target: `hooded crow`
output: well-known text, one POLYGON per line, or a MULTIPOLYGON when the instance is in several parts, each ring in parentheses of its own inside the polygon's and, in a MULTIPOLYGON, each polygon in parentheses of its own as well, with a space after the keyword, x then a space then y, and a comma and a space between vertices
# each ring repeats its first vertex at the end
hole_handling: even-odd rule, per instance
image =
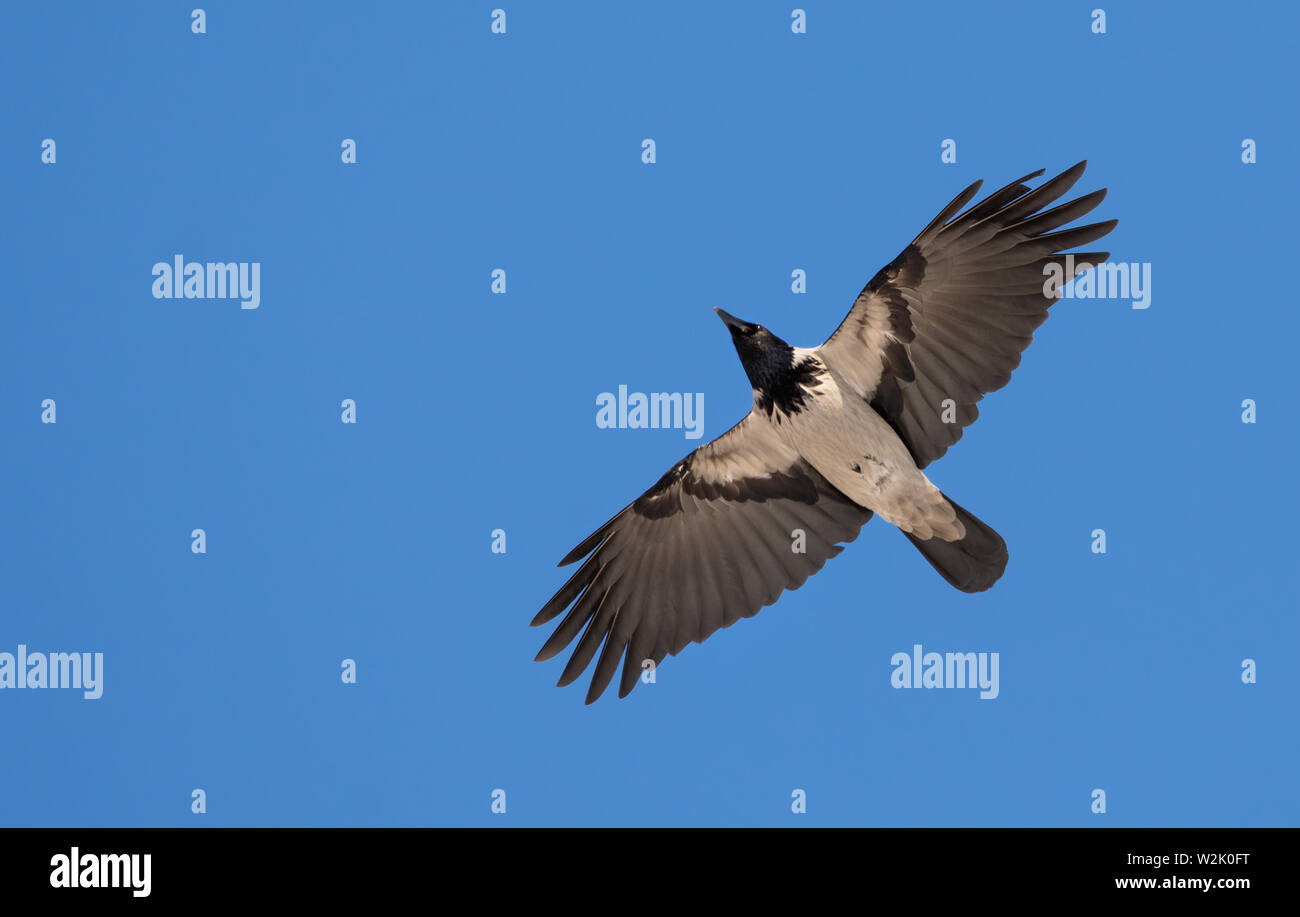
MULTIPOLYGON (((1104 200, 1105 188, 1044 210, 1071 189, 1086 169, 1086 160, 1032 190, 1024 183, 1043 174, 1043 169, 1017 180, 963 211, 982 185, 978 180, 955 197, 894 260, 869 281, 838 328, 819 348, 793 347, 762 326, 716 310, 728 329, 753 391, 753 409, 736 426, 679 461, 649 489, 569 552, 559 564, 583 563, 531 622, 536 627, 568 611, 535 658, 548 660, 579 639, 557 684, 569 685, 597 659, 586 703, 602 695, 622 661, 619 696, 630 693, 648 660, 654 664, 775 602, 784 589, 796 589, 854 538, 873 514, 898 527, 945 580, 964 593, 987 590, 1001 577, 1009 557, 1002 537, 932 484, 922 469, 944 454, 978 416, 977 401, 1005 385, 1059 292, 1044 285, 1054 269, 1067 281, 1064 253, 1110 233, 1117 219, 1061 230, 1104 200)), ((1074 274, 1109 257, 1107 252, 1073 252, 1074 274)))

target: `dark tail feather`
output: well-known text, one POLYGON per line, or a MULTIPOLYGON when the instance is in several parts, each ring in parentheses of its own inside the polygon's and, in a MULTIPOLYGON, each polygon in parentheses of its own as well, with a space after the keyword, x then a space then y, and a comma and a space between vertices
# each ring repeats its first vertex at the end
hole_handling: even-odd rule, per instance
POLYGON ((971 593, 987 590, 1002 576, 1008 560, 1008 552, 1004 541, 996 532, 952 500, 947 498, 965 529, 965 537, 958 541, 949 542, 936 538, 922 540, 905 533, 926 559, 952 586, 964 592, 971 593))

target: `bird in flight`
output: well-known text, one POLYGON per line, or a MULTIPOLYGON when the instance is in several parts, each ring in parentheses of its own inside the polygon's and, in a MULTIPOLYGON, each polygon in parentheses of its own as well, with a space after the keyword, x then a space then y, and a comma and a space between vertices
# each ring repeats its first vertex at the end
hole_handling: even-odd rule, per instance
POLYGON ((1005 543, 996 532, 938 489, 921 470, 947 451, 978 416, 977 401, 1005 385, 1058 294, 1043 281, 1052 272, 1065 280, 1108 257, 1109 252, 1073 252, 1072 274, 1065 275, 1065 250, 1092 243, 1112 230, 1117 219, 1061 229, 1094 209, 1106 197, 1104 188, 1045 210, 1073 187, 1085 170, 1086 160, 1032 189, 1024 183, 1043 175, 1043 169, 1018 179, 962 212, 983 184, 979 180, 962 191, 860 292, 844 321, 819 348, 793 347, 762 326, 716 310, 728 329, 753 391, 753 408, 736 426, 675 464, 656 483, 567 554, 559 566, 583 562, 531 622, 536 627, 567 612, 535 659, 548 660, 579 639, 558 683, 562 687, 576 680, 599 654, 586 700, 589 705, 605 691, 622 661, 619 696, 628 695, 650 659, 654 664, 776 601, 783 590, 798 588, 875 515, 898 527, 942 577, 962 592, 986 591, 1001 577, 1009 557, 1005 543))

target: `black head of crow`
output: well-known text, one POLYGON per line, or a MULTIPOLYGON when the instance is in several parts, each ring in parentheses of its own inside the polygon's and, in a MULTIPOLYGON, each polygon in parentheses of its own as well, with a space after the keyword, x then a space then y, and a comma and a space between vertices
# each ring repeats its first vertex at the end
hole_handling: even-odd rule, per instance
POLYGON ((1042 175, 1042 169, 1018 179, 967 208, 982 183, 971 184, 938 213, 899 255, 866 284, 838 329, 817 348, 793 347, 764 328, 719 310, 753 389, 754 407, 744 419, 718 438, 692 452, 561 560, 561 566, 582 560, 577 570, 533 619, 535 626, 565 615, 536 657, 547 660, 578 640, 558 684, 568 685, 597 660, 586 702, 600 697, 621 665, 619 696, 629 693, 645 670, 798 588, 876 515, 899 528, 943 579, 964 593, 987 590, 1001 577, 1009 556, 1002 537, 935 486, 922 470, 946 452, 978 416, 977 401, 1005 385, 1059 292, 1044 282, 1049 275, 1064 278, 1108 259, 1109 252, 1068 251, 1107 235, 1116 219, 1062 229, 1103 201, 1104 188, 1051 207, 1075 185, 1087 166, 1082 162, 1032 189, 1025 183, 1042 175))
POLYGON ((787 413, 798 410, 805 391, 804 386, 811 378, 813 366, 809 360, 799 358, 793 347, 761 325, 741 320, 715 306, 715 311, 730 331, 735 348, 754 392, 759 409, 770 414, 772 409, 779 406, 787 413))
POLYGON ((730 331, 734 345, 753 387, 757 389, 765 382, 789 368, 795 349, 760 325, 742 320, 715 306, 715 311, 730 331))

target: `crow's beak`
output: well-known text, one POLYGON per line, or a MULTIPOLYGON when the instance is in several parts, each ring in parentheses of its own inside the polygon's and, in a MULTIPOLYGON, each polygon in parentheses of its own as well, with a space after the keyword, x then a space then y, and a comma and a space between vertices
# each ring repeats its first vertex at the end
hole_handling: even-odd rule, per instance
POLYGON ((728 313, 720 308, 715 307, 715 311, 731 331, 739 333, 745 332, 753 327, 750 323, 745 322, 728 313))

